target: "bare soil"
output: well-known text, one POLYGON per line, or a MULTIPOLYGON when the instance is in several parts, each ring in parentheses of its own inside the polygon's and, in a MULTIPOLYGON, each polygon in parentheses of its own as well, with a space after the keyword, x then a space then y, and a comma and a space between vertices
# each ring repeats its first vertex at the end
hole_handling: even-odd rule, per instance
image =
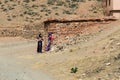
POLYGON ((50 76, 55 80, 120 80, 120 66, 119 68, 120 62, 120 36, 120 21, 116 21, 116 22, 109 24, 104 27, 103 27, 93 36, 94 35, 89 35, 90 39, 77 44, 78 45, 73 45, 63 51, 55 52, 45 52, 41 54, 36 53, 37 40, 29 40, 23 39, 19 37, 13 38, 8 37, 0 38, 0 72, 1 80, 40 80, 50 80, 49 76, 50 76), (74 68, 72 67, 77 67, 78 69, 77 73, 71 73, 71 68, 74 68), (40 75, 44 75, 43 79, 41 79, 40 75), (48 75, 47 77, 45 76, 48 75))
POLYGON ((10 1, 9 0, 7 1, 1 0, 0 3, 0 12, 1 10, 0 16, 1 14, 0 23, 0 27, 23 27, 25 25, 38 22, 40 23, 41 22, 48 19, 64 19, 75 18, 98 17, 99 14, 99 17, 103 16, 103 11, 102 9, 101 2, 99 2, 96 0, 90 0, 92 1, 87 0, 81 1, 79 2, 67 0, 56 1, 52 0, 37 0, 31 1, 33 0, 28 0, 28 3, 27 0, 10 1), (48 2, 51 3, 56 3, 54 4, 48 4, 48 2), (62 5, 57 5, 57 4, 61 4, 62 5))
POLYGON ((53 80, 50 76, 45 74, 44 72, 36 70, 30 68, 30 64, 34 62, 31 62, 32 58, 33 59, 31 55, 37 56, 33 48, 36 46, 33 45, 37 45, 35 43, 35 41, 30 41, 23 39, 19 37, 14 38, 12 37, 2 37, 4 38, 0 38, 0 80, 53 80), (25 56, 26 59, 28 59, 28 60, 22 59, 21 56, 25 56), (30 48, 32 48, 31 50, 33 51, 31 53, 30 48))

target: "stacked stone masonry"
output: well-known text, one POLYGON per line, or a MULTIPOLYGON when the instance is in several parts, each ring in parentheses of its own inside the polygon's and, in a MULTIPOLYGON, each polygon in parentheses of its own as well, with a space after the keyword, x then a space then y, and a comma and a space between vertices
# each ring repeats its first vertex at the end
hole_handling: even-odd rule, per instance
POLYGON ((97 25, 101 23, 94 22, 96 23, 92 22, 82 22, 84 23, 78 22, 74 22, 72 23, 51 23, 48 28, 48 32, 53 32, 54 39, 53 44, 55 46, 63 46, 64 47, 68 45, 77 44, 80 40, 80 34, 87 34, 88 31, 89 33, 88 26, 89 28, 89 29, 93 27, 93 28, 97 26, 99 26, 97 25))
POLYGON ((31 39, 31 38, 35 39, 38 34, 41 33, 42 33, 44 40, 44 46, 43 44, 44 48, 45 48, 48 42, 47 43, 48 39, 48 32, 52 32, 53 34, 54 40, 52 44, 52 49, 54 46, 54 50, 59 49, 61 49, 67 46, 79 43, 81 41, 81 37, 84 33, 84 35, 89 35, 89 34, 94 32, 94 29, 96 29, 102 26, 102 24, 111 23, 109 22, 114 21, 114 19, 110 19, 102 20, 97 19, 95 20, 81 20, 73 21, 75 20, 71 21, 54 21, 54 20, 50 22, 48 21, 43 22, 43 23, 36 24, 32 24, 26 25, 22 27, 13 27, 15 28, 11 27, 8 28, 4 27, 0 27, 0 37, 4 37, 9 36, 14 37, 18 36, 22 36, 22 37, 31 39))
POLYGON ((87 36, 87 35, 91 34, 95 32, 95 30, 100 29, 98 28, 104 25, 102 24, 106 24, 112 22, 110 21, 114 21, 114 19, 112 20, 113 19, 109 20, 110 19, 106 20, 101 20, 97 19, 97 20, 92 19, 94 20, 90 20, 86 21, 88 20, 84 20, 78 21, 80 20, 76 21, 77 20, 73 21, 75 20, 71 21, 57 21, 53 20, 45 22, 45 24, 47 24, 45 27, 47 31, 48 32, 52 32, 53 34, 54 40, 52 44, 52 48, 53 46, 55 50, 61 48, 59 49, 64 48, 71 45, 79 43, 79 42, 83 40, 81 40, 81 36, 83 37, 83 34, 85 38, 83 38, 84 39, 85 39, 84 41, 88 40, 86 38, 87 36))

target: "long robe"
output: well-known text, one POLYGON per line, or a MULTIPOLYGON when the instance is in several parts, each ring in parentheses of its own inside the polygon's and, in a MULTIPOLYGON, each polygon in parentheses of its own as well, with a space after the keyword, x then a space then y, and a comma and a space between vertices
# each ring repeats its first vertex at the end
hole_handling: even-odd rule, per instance
POLYGON ((37 51, 38 53, 42 53, 42 40, 39 40, 37 46, 37 51))

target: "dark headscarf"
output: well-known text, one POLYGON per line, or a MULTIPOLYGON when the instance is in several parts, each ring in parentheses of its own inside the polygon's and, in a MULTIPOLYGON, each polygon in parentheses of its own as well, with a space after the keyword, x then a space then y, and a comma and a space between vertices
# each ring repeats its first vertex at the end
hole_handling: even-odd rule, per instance
POLYGON ((48 37, 52 35, 52 32, 48 32, 48 37))
POLYGON ((39 35, 39 38, 42 38, 41 32, 39 35))

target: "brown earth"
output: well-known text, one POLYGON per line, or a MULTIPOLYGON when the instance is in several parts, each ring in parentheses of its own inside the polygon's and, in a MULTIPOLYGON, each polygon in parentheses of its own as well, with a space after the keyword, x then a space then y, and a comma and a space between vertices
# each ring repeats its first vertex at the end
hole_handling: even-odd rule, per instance
MULTIPOLYGON (((103 24, 102 26, 96 27, 90 27, 86 28, 83 32, 84 34, 80 36, 80 42, 74 45, 68 47, 62 51, 56 52, 45 52, 42 54, 37 54, 36 51, 37 41, 35 40, 24 39, 21 37, 1 37, 0 40, 0 66, 0 79, 3 80, 32 80, 32 78, 30 77, 34 77, 34 79, 33 80, 37 80, 41 79, 40 76, 43 75, 41 72, 46 74, 49 75, 47 76, 45 74, 44 79, 46 80, 52 79, 48 77, 48 76, 50 76, 56 80, 120 80, 120 66, 119 68, 120 62, 120 21, 115 21, 117 22, 112 22, 109 24, 103 24), (73 67, 77 67, 78 69, 77 73, 71 73, 71 68, 75 68, 73 67), (48 79, 45 79, 46 76, 48 79)), ((59 5, 56 1, 54 5, 51 5, 47 4, 47 0, 34 0, 27 3, 22 0, 12 0, 8 1, 2 0, 0 2, 1 19, 0 17, 0 29, 6 28, 10 28, 15 31, 17 32, 16 27, 19 31, 20 30, 26 25, 33 25, 37 23, 41 22, 47 19, 59 19, 63 18, 67 19, 80 18, 94 18, 103 17, 103 10, 100 3, 93 0, 90 0, 86 2, 79 2, 81 3, 75 2, 75 4, 78 4, 78 8, 73 8, 73 6, 68 4, 70 2, 66 3, 64 0, 60 0, 64 3, 59 5), (71 9, 69 6, 72 6, 72 7, 71 9)))
POLYGON ((41 71, 47 74, 56 80, 120 80, 120 66, 119 68, 120 62, 120 21, 117 21, 110 24, 108 24, 99 29, 99 31, 93 36, 92 34, 86 35, 91 39, 86 39, 86 38, 78 44, 72 46, 68 48, 63 51, 55 52, 45 52, 42 54, 37 54, 36 51, 36 46, 37 42, 34 40, 27 40, 20 38, 1 38, 0 41, 0 54, 1 58, 3 56, 5 59, 10 61, 11 63, 8 64, 12 64, 12 61, 17 64, 16 65, 20 66, 19 70, 20 69, 23 67, 29 69, 29 70, 41 71), (71 68, 75 68, 73 67, 77 67, 78 69, 77 73, 71 73, 71 68))
POLYGON ((102 17, 103 15, 103 10, 100 2, 96 0, 85 0, 77 2, 77 0, 76 1, 66 0, 56 1, 58 0, 16 0, 5 0, 7 1, 1 0, 0 3, 0 12, 1 10, 0 17, 1 15, 0 22, 0 27, 22 27, 26 25, 31 23, 33 24, 37 22, 41 23, 42 22, 45 20, 52 18, 54 19, 73 18, 86 18, 90 17, 93 18, 97 17, 102 17))
POLYGON ((50 19, 58 19, 58 20, 62 19, 70 20, 75 19, 77 20, 83 18, 100 18, 104 17, 103 11, 104 13, 104 11, 101 4, 101 1, 93 0, 5 0, 7 1, 1 0, 0 3, 0 12, 1 10, 0 17, 0 37, 6 37, 4 36, 11 37, 16 37, 21 36, 25 38, 36 38, 36 35, 40 33, 40 32, 44 34, 43 31, 43 21, 50 19))

